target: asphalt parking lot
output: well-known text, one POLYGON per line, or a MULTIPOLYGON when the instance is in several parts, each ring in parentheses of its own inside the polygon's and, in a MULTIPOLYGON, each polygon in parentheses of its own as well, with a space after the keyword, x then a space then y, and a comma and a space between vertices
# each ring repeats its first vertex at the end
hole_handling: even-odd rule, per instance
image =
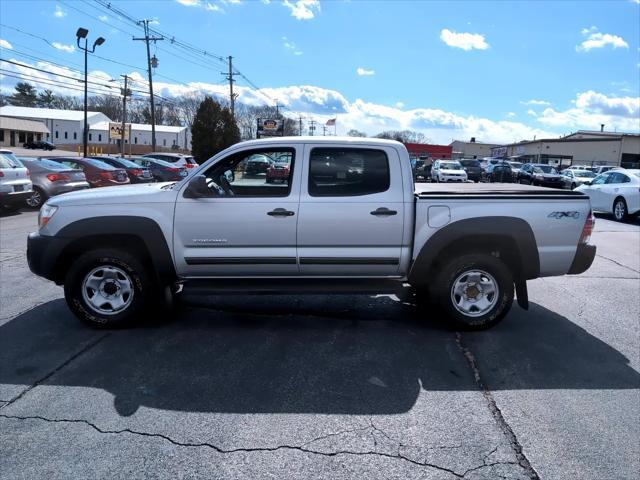
POLYGON ((95 331, 81 325, 65 307, 61 288, 32 275, 25 264, 26 234, 36 226, 36 211, 0 218, 0 478, 293 478, 568 479, 638 479, 640 464, 640 221, 621 224, 599 216, 592 240, 598 247, 596 262, 584 275, 541 279, 529 283, 530 312, 515 306, 504 322, 488 332, 452 333, 435 315, 394 296, 189 297, 178 319, 156 319, 155 325, 120 331, 95 331))

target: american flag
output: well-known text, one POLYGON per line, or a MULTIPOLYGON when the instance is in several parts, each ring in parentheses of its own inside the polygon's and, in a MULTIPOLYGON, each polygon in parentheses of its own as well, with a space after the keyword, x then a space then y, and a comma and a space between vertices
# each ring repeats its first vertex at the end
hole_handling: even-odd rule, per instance
POLYGON ((332 119, 330 119, 326 122, 326 126, 335 126, 336 124, 336 118, 332 119))

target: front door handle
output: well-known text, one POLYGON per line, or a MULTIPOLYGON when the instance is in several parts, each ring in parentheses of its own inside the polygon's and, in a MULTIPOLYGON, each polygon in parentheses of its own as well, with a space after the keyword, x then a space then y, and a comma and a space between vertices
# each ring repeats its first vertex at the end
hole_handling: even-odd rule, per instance
POLYGON ((296 213, 295 212, 286 210, 287 209, 281 208, 277 208, 269 212, 267 212, 267 215, 272 216, 280 216, 285 217, 292 216, 296 213))
POLYGON ((372 215, 379 216, 389 216, 396 215, 397 211, 389 209, 385 207, 381 207, 369 213, 372 215))

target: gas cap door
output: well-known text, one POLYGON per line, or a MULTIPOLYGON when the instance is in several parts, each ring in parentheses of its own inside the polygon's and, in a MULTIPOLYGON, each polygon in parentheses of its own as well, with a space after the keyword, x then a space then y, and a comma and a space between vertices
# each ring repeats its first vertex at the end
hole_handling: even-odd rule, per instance
POLYGON ((439 228, 444 226, 448 224, 451 220, 451 216, 449 207, 444 205, 435 205, 428 208, 428 223, 429 227, 434 228, 439 228))

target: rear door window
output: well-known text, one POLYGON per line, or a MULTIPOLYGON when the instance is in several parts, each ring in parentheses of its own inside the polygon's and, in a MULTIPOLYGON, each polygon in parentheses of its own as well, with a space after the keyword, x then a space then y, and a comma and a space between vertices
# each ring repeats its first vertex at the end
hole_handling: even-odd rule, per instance
POLYGON ((385 151, 375 149, 353 148, 315 148, 311 150, 309 167, 308 190, 310 195, 318 197, 327 196, 357 196, 373 194, 388 191, 390 184, 389 162, 385 151))

